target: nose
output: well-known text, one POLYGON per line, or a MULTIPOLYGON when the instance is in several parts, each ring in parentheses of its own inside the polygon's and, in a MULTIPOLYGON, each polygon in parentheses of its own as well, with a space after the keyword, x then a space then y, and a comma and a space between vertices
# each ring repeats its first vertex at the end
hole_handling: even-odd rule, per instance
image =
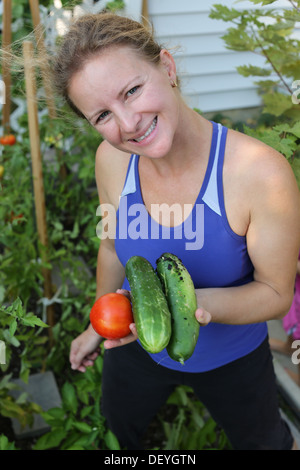
POLYGON ((133 110, 131 109, 125 108, 123 109, 118 111, 117 118, 118 123, 120 128, 120 131, 124 133, 129 135, 136 132, 138 130, 140 121, 141 121, 141 115, 133 110))

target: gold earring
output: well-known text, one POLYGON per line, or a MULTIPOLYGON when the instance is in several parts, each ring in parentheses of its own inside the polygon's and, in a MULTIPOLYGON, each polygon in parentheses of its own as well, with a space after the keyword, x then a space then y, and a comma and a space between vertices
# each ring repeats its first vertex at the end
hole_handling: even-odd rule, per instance
POLYGON ((171 86, 173 87, 177 87, 177 83, 176 80, 175 80, 171 82, 171 86))

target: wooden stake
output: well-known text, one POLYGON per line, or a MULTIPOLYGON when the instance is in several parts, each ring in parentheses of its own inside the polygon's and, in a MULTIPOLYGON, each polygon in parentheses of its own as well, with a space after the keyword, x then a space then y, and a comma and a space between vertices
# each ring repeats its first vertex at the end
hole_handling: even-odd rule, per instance
POLYGON ((148 5, 148 1, 147 0, 143 0, 142 5, 142 23, 146 26, 148 25, 149 17, 148 5))
POLYGON ((10 133, 10 123, 11 101, 10 93, 11 89, 11 77, 10 60, 7 59, 6 54, 7 53, 9 54, 11 50, 11 25, 12 11, 11 0, 3 0, 3 20, 2 43, 2 48, 4 52, 4 58, 2 66, 2 76, 4 84, 5 89, 4 90, 5 102, 3 105, 2 124, 4 133, 10 133))
POLYGON ((53 92, 49 79, 49 67, 46 59, 47 53, 44 42, 44 35, 42 30, 40 21, 39 4, 38 0, 29 0, 29 1, 34 29, 36 39, 37 47, 40 57, 44 58, 43 62, 42 60, 41 70, 46 98, 48 109, 50 119, 51 118, 55 118, 56 116, 55 104, 53 92))
MULTIPOLYGON (((46 98, 49 116, 52 119, 56 118, 56 113, 54 96, 52 87, 49 79, 50 77, 50 72, 47 60, 46 59, 47 55, 47 51, 44 42, 44 36, 40 21, 39 4, 39 0, 29 0, 31 12, 38 52, 41 58, 43 58, 41 67, 41 71, 46 98)), ((67 170, 65 164, 61 160, 60 156, 58 154, 59 169, 60 177, 63 181, 67 175, 67 170)))
MULTIPOLYGON (((26 93, 28 113, 28 118, 33 178, 36 217, 39 240, 41 247, 41 258, 43 263, 47 262, 47 255, 48 241, 46 221, 46 211, 44 190, 42 166, 42 161, 40 149, 40 141, 38 119, 37 99, 36 94, 36 84, 34 62, 34 50, 32 42, 28 41, 23 41, 23 49, 26 89, 26 93)), ((52 297, 52 290, 51 271, 46 268, 43 269, 44 283, 44 296, 49 299, 52 297)), ((52 328, 54 324, 54 312, 53 305, 47 306, 47 322, 50 327, 49 332, 51 346, 52 344, 52 328)))

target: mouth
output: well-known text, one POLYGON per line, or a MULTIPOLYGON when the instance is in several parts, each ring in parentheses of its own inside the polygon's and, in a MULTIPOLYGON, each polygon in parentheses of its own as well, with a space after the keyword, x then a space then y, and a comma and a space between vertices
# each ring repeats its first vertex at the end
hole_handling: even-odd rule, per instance
POLYGON ((130 141, 136 142, 139 143, 141 142, 149 136, 154 130, 157 124, 157 116, 156 116, 153 121, 151 125, 148 129, 143 135, 138 138, 134 139, 130 139, 130 141))

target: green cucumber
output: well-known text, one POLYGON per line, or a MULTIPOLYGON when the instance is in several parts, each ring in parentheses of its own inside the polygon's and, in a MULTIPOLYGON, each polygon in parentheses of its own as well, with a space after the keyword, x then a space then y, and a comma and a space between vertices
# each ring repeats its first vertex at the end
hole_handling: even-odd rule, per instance
POLYGON ((172 332, 170 341, 167 347, 167 352, 172 359, 183 364, 193 354, 199 335, 199 323, 195 317, 195 312, 197 308, 197 303, 194 285, 190 275, 186 268, 180 259, 174 255, 169 253, 164 253, 156 262, 157 266, 156 270, 162 284, 172 318, 172 332))
POLYGON ((163 292, 161 284, 150 262, 141 256, 133 256, 127 261, 125 269, 126 276, 130 286, 132 307, 133 315, 137 330, 138 337, 143 348, 150 353, 157 353, 164 349, 169 342, 171 334, 171 315, 169 310, 167 301, 163 292))

